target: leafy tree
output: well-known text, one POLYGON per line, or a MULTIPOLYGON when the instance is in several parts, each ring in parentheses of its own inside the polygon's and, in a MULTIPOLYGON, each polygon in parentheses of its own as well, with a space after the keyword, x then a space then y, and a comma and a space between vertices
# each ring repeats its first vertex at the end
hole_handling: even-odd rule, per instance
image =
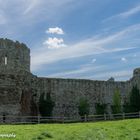
POLYGON ((135 112, 140 111, 140 92, 137 86, 133 86, 133 87, 130 93, 130 110, 131 112, 135 112))
POLYGON ((40 96, 39 105, 39 110, 41 115, 43 116, 47 116, 48 117, 52 116, 52 114, 53 108, 55 104, 54 101, 52 101, 50 94, 51 93, 48 93, 46 99, 44 99, 45 94, 44 93, 40 96))
POLYGON ((122 112, 121 111, 121 100, 120 93, 119 89, 116 89, 114 94, 113 97, 113 102, 112 111, 114 114, 122 112))
POLYGON ((125 104, 124 102, 123 108, 123 112, 127 113, 131 112, 129 103, 127 101, 125 104))
POLYGON ((79 112, 80 117, 81 116, 88 115, 89 113, 89 104, 87 100, 83 98, 81 98, 79 102, 78 108, 79 112))
POLYGON ((95 104, 96 114, 102 114, 106 113, 105 109, 106 111, 106 104, 95 103, 97 104, 95 104))

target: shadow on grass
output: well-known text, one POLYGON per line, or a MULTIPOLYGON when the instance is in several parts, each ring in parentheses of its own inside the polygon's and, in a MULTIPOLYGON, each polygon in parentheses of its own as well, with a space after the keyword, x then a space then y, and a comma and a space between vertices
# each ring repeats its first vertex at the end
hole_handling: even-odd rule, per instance
POLYGON ((32 139, 33 140, 42 140, 46 138, 51 138, 49 139, 53 138, 53 136, 47 132, 42 132, 40 135, 32 139))

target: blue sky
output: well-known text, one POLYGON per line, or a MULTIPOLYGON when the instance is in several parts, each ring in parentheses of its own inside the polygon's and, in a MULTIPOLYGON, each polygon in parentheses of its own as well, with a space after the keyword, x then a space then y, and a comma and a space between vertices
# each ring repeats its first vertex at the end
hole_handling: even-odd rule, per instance
POLYGON ((0 0, 0 36, 4 38, 8 38, 22 42, 24 42, 31 50, 31 70, 33 74, 40 76, 52 77, 69 78, 94 79, 97 80, 106 80, 113 76, 117 80, 129 80, 132 76, 133 69, 140 66, 140 0, 81 0, 77 1, 73 0, 7 0, 0 0))

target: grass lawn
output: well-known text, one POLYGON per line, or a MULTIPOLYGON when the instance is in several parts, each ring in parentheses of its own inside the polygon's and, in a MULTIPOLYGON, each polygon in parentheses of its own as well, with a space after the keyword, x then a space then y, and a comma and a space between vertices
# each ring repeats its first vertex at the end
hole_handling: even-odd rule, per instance
POLYGON ((135 119, 131 120, 113 121, 106 122, 86 123, 65 124, 50 124, 22 125, 0 125, 0 135, 3 134, 8 134, 12 133, 16 135, 16 137, 14 138, 5 138, 0 137, 0 140, 2 139, 6 140, 10 139, 19 140, 140 140, 140 119, 135 119))

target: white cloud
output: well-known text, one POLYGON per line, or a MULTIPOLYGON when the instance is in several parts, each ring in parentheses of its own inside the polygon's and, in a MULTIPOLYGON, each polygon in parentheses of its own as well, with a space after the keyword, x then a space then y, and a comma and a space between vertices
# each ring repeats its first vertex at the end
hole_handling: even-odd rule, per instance
POLYGON ((44 41, 43 45, 47 46, 49 49, 55 49, 65 47, 67 46, 64 44, 64 40, 62 38, 58 38, 54 37, 54 38, 49 37, 46 41, 44 41))
POLYGON ((89 66, 84 67, 86 66, 83 67, 83 66, 78 69, 69 71, 61 72, 59 73, 55 73, 47 76, 52 77, 64 77, 62 78, 70 77, 75 77, 80 78, 81 77, 82 79, 81 75, 80 77, 77 76, 80 74, 87 73, 85 72, 90 72, 96 70, 96 71, 104 68, 105 66, 104 65, 100 66, 99 66, 87 65, 89 66))
POLYGON ((64 34, 64 32, 61 28, 57 27, 53 28, 49 28, 46 32, 46 33, 55 34, 60 34, 60 35, 64 34))
POLYGON ((128 11, 122 13, 117 16, 121 16, 119 17, 125 17, 125 18, 133 15, 139 12, 140 12, 140 5, 138 5, 138 6, 128 10, 128 11))
MULTIPOLYGON (((65 14, 71 10, 71 8, 77 8, 77 5, 74 5, 72 2, 76 3, 75 2, 74 0, 60 0, 62 1, 54 0, 13 0, 9 2, 9 0, 3 0, 5 1, 0 0, 0 27, 2 27, 0 33, 1 31, 1 36, 4 36, 8 38, 19 40, 22 38, 27 35, 27 30, 28 28, 28 33, 36 29, 33 27, 37 27, 40 23, 46 22, 49 23, 50 21, 56 23, 59 19, 63 18, 65 14), (10 9, 10 13, 9 11, 10 9)), ((36 44, 38 40, 37 40, 35 44, 36 44)))
POLYGON ((124 56, 123 58, 122 56, 121 61, 126 62, 127 60, 124 56))
POLYGON ((123 79, 127 77, 131 77, 132 75, 132 70, 119 70, 117 71, 110 71, 96 74, 96 75, 89 77, 90 79, 94 79, 92 78, 97 79, 104 79, 108 80, 106 78, 108 77, 109 80, 109 77, 113 77, 117 80, 118 79, 123 79))
MULTIPOLYGON (((39 5, 40 4, 40 0, 26 0, 26 2, 25 3, 27 3, 25 4, 26 5, 25 10, 23 11, 23 15, 26 15, 33 11, 35 8, 37 8, 39 5), (27 4, 27 5, 26 4, 27 4)), ((24 2, 24 1, 23 2, 24 2)))
MULTIPOLYGON (((101 37, 95 38, 95 37, 81 41, 72 45, 66 45, 69 47, 62 47, 59 49, 51 50, 49 51, 45 49, 45 47, 38 50, 33 50, 32 53, 32 70, 35 70, 39 68, 44 64, 50 64, 61 60, 68 59, 76 57, 80 57, 89 55, 105 53, 118 52, 116 51, 126 50, 134 48, 133 46, 125 47, 124 48, 124 43, 129 43, 128 42, 128 40, 132 40, 132 36, 134 38, 136 37, 134 36, 140 29, 140 24, 135 24, 137 25, 131 26, 121 31, 106 37, 101 37), (109 47, 119 42, 123 41, 123 45, 121 46, 122 45, 112 48, 114 47, 109 47), (124 38, 126 39, 125 42, 124 42, 124 38)), ((62 42, 62 41, 63 40, 59 41, 62 42)), ((44 43, 47 44, 47 43, 48 42, 44 43)))
POLYGON ((129 69, 125 70, 126 69, 115 70, 115 71, 111 69, 109 69, 108 65, 100 65, 96 66, 90 65, 86 67, 81 67, 78 69, 69 71, 65 71, 58 73, 51 74, 46 76, 49 77, 53 77, 70 78, 86 79, 101 80, 106 79, 107 81, 110 77, 114 77, 116 81, 117 80, 120 79, 122 80, 127 78, 125 77, 129 78, 127 77, 132 77, 132 70, 127 70, 129 69))
POLYGON ((122 18, 127 18, 134 15, 134 14, 138 14, 136 13, 140 12, 140 5, 139 5, 135 7, 130 9, 129 10, 116 15, 110 17, 105 19, 105 20, 102 21, 104 22, 117 19, 122 18))

